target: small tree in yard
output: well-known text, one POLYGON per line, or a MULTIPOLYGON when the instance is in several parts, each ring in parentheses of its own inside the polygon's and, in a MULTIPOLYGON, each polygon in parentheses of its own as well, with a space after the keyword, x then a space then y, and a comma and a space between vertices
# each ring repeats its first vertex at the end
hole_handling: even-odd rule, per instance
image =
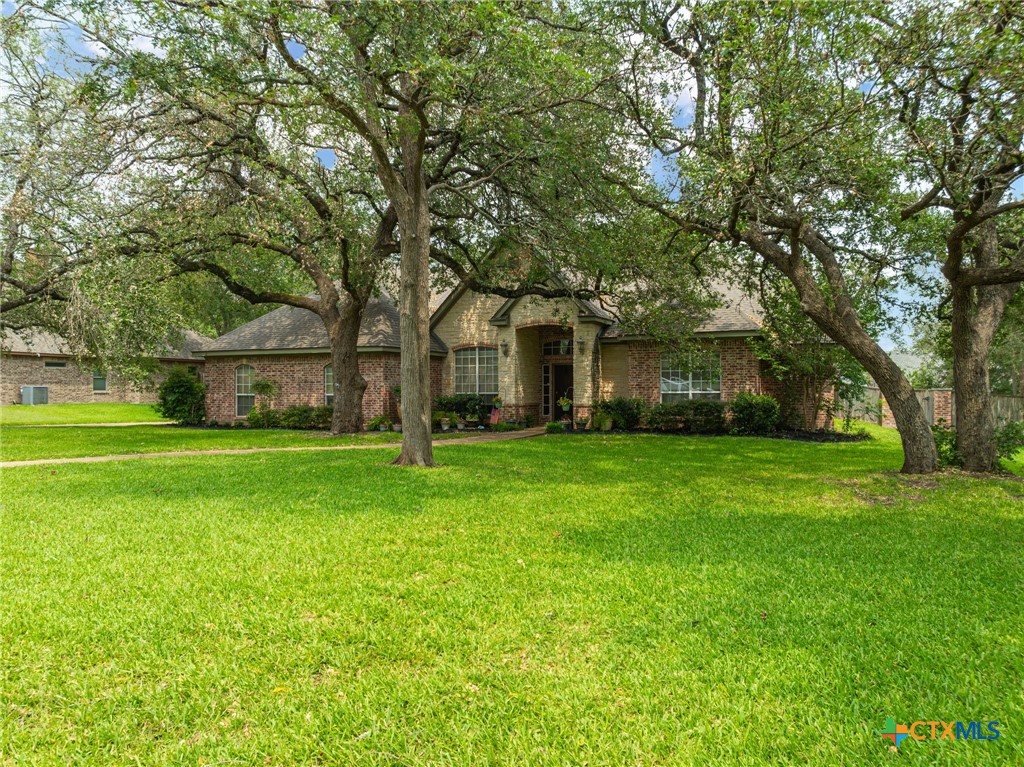
POLYGON ((205 422, 205 385, 193 374, 183 367, 173 367, 167 378, 160 386, 156 410, 162 416, 173 420, 183 425, 195 425, 205 422))
MULTIPOLYGON (((843 410, 844 405, 860 398, 866 387, 866 378, 863 368, 846 349, 830 340, 800 309, 799 302, 792 289, 774 273, 762 275, 761 283, 755 294, 760 294, 763 307, 762 336, 752 342, 755 352, 764 363, 768 374, 781 384, 775 395, 781 409, 781 427, 815 429, 820 415, 830 420, 843 410)), ((861 298, 861 304, 870 304, 873 298, 869 295, 861 298)), ((861 316, 867 317, 872 310, 866 307, 860 309, 861 316)))

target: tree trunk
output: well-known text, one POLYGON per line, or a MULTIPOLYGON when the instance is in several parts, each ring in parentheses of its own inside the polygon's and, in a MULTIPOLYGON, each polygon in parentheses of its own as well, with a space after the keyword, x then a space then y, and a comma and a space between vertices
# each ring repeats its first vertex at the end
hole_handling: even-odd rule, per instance
POLYGON ((435 466, 432 451, 429 333, 429 264, 430 222, 425 190, 415 196, 411 210, 400 213, 400 284, 401 376, 402 448, 395 465, 435 466))
POLYGON ((951 302, 952 311, 951 332, 955 402, 957 410, 956 429, 957 448, 963 459, 963 468, 969 471, 982 472, 996 471, 999 464, 994 438, 995 425, 992 413, 990 381, 988 363, 991 344, 1009 300, 1017 288, 1017 284, 971 287, 959 286, 954 283, 951 302))
POLYGON ((912 386, 903 372, 879 346, 865 332, 866 344, 862 338, 850 345, 843 344, 862 364, 878 385, 891 411, 901 438, 904 454, 904 462, 900 472, 910 474, 934 472, 938 467, 938 457, 934 437, 921 405, 912 386))
POLYGON ((834 306, 829 305, 808 268, 798 256, 799 250, 796 245, 789 251, 783 249, 756 226, 750 225, 741 238, 753 250, 782 271, 797 291, 802 309, 828 337, 851 353, 873 378, 888 403, 900 435, 904 453, 903 473, 928 473, 938 469, 938 457, 934 438, 922 408, 909 381, 901 370, 866 331, 857 316, 833 251, 807 226, 801 230, 800 239, 826 272, 834 306))
POLYGON ((353 300, 345 310, 330 312, 324 320, 331 343, 331 359, 333 379, 333 405, 331 433, 336 435, 361 431, 363 422, 362 402, 367 383, 359 371, 358 354, 358 337, 364 308, 353 300))

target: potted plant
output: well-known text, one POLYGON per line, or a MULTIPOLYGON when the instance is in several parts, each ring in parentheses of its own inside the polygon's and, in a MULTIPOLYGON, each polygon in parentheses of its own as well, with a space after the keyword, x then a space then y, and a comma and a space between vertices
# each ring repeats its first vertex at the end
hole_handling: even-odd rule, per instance
POLYGON ((383 432, 387 431, 392 427, 392 422, 385 415, 379 415, 370 420, 367 426, 368 430, 372 431, 375 430, 383 432))
POLYGON ((499 396, 495 396, 492 402, 492 407, 496 410, 500 410, 503 404, 502 400, 499 396))
POLYGON ((588 422, 587 418, 577 418, 575 422, 575 430, 582 431, 586 429, 588 422))
POLYGON ((392 424, 392 429, 394 432, 401 433, 402 429, 402 424, 399 422, 397 422, 392 424))
POLYGON ((441 431, 448 431, 450 428, 451 420, 449 416, 446 414, 442 416, 441 415, 440 419, 441 431))
POLYGON ((565 396, 561 396, 556 402, 557 405, 561 407, 564 413, 568 413, 573 405, 573 401, 565 396))

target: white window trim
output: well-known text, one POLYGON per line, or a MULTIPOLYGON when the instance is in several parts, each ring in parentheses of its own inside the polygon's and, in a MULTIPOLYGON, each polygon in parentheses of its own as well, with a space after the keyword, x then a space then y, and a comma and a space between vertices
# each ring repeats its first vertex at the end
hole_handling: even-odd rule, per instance
POLYGON ((495 347, 487 346, 475 346, 455 350, 453 354, 453 391, 458 394, 476 394, 482 396, 497 396, 499 383, 499 358, 498 351, 495 347), (495 391, 481 392, 480 387, 480 351, 486 351, 494 354, 495 366, 495 391), (473 391, 459 391, 458 373, 459 367, 459 355, 463 355, 473 352, 473 391))
POLYGON ((254 392, 244 393, 239 393, 239 373, 243 368, 247 368, 251 373, 249 385, 250 391, 255 379, 256 372, 252 365, 242 364, 235 367, 234 372, 235 398, 235 416, 241 418, 247 418, 249 413, 255 406, 255 396, 254 392), (244 414, 240 412, 239 403, 242 396, 251 398, 251 402, 248 412, 244 414))
POLYGON ((323 372, 324 382, 324 401, 326 406, 332 406, 333 404, 334 391, 333 370, 332 363, 328 363, 324 368, 323 372), (328 384, 328 374, 330 374, 330 384, 328 384))
MULTIPOLYGON (((664 387, 665 379, 664 375, 666 355, 662 354, 659 361, 659 401, 664 403, 666 394, 677 398, 688 399, 712 399, 721 400, 722 390, 722 379, 721 354, 716 352, 713 356, 717 359, 718 383, 717 389, 707 391, 703 394, 717 394, 717 397, 694 396, 693 375, 695 367, 692 362, 692 355, 688 356, 686 367, 670 367, 669 370, 677 370, 681 372, 686 371, 687 392, 665 392, 664 387)), ((707 372, 711 368, 699 368, 700 372, 707 372)), ((672 364, 680 364, 676 362, 672 364)))

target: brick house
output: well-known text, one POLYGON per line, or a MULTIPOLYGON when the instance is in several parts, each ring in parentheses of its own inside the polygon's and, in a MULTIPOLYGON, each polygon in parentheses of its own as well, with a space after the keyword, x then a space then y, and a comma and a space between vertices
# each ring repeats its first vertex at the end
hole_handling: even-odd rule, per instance
MULTIPOLYGON (((741 391, 772 393, 779 385, 765 373, 749 342, 761 332, 756 305, 737 291, 723 290, 723 303, 696 331, 706 352, 695 365, 664 355, 651 340, 621 328, 612 315, 590 301, 530 297, 508 300, 459 288, 439 298, 432 310, 431 378, 433 394, 474 393, 503 400, 503 419, 531 418, 542 423, 562 414, 556 403, 563 395, 573 401, 573 417, 588 418, 596 401, 617 396, 640 397, 652 404, 690 398, 730 399, 741 391)), ((218 423, 243 419, 255 402, 251 384, 257 376, 272 379, 280 388, 273 407, 329 404, 332 385, 329 346, 325 329, 317 316, 303 309, 284 306, 206 345, 207 418, 218 423)), ((368 383, 364 401, 364 418, 384 414, 396 420, 398 400, 393 392, 399 383, 399 353, 398 312, 392 302, 382 298, 368 306, 359 338, 360 368, 368 383)))
POLYGON ((52 404, 71 403, 156 403, 157 389, 170 367, 181 365, 191 368, 197 375, 201 375, 204 361, 194 350, 211 340, 191 330, 182 331, 177 343, 155 359, 156 369, 144 384, 136 385, 115 372, 104 370, 98 363, 75 358, 66 339, 47 331, 26 330, 22 331, 5 331, 0 339, 0 404, 21 404, 21 386, 47 386, 48 402, 52 404))
MULTIPOLYGON (((307 310, 285 305, 206 344, 200 352, 205 356, 204 379, 207 387, 206 410, 208 421, 222 423, 243 420, 256 402, 251 388, 256 378, 267 378, 279 387, 272 406, 278 408, 300 405, 321 406, 332 403, 333 383, 329 340, 321 318, 307 310)), ((398 403, 395 393, 400 377, 399 313, 394 304, 383 298, 369 303, 364 313, 358 341, 360 371, 367 382, 363 403, 364 416, 367 420, 383 413, 397 419, 398 403)), ((440 393, 442 361, 449 350, 435 335, 431 345, 431 377, 434 393, 440 393)))

